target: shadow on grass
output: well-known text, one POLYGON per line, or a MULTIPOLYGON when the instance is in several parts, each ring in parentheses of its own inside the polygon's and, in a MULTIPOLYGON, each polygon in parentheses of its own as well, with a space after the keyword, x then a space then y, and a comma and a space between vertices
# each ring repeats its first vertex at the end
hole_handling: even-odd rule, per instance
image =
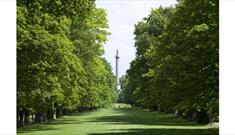
MULTIPOLYGON (((132 108, 126 109, 114 109, 107 113, 98 113, 94 113, 94 114, 90 112, 73 114, 72 116, 83 116, 78 118, 70 117, 63 117, 59 119, 50 121, 41 125, 34 125, 26 126, 17 130, 17 133, 30 133, 40 131, 61 130, 65 129, 63 127, 64 124, 72 124, 66 127, 75 126, 78 128, 80 126, 75 124, 81 124, 84 122, 102 122, 103 124, 107 124, 111 123, 118 126, 123 125, 153 125, 148 128, 137 128, 133 129, 133 128, 129 129, 109 130, 108 133, 95 133, 91 133, 88 135, 219 135, 218 129, 196 129, 201 126, 194 122, 183 120, 178 118, 172 114, 168 114, 156 112, 152 112, 142 109, 132 108), (164 125, 164 128, 159 128, 164 125)), ((201 125, 202 127, 205 125, 201 125)))
POLYGON ((218 129, 132 129, 128 130, 119 131, 121 130, 119 130, 115 132, 115 130, 113 130, 113 133, 91 133, 88 135, 219 135, 218 129))
POLYGON ((42 125, 36 124, 34 125, 30 125, 23 127, 17 129, 17 133, 26 133, 31 132, 44 131, 55 130, 59 130, 56 128, 50 127, 42 125))
POLYGON ((128 109, 117 109, 113 110, 118 114, 122 114, 120 115, 106 116, 102 116, 98 117, 93 121, 89 121, 92 122, 110 122, 118 124, 132 124, 151 125, 172 126, 200 126, 194 122, 180 119, 175 116, 172 114, 168 114, 156 112, 152 112, 140 109, 133 108, 135 109, 130 108, 128 109))
POLYGON ((61 119, 59 120, 52 120, 46 123, 45 125, 58 125, 71 124, 81 124, 82 122, 77 121, 79 120, 67 119, 61 119))
POLYGON ((68 115, 65 115, 55 120, 49 120, 48 122, 44 122, 40 124, 36 124, 28 125, 18 128, 17 129, 17 133, 30 133, 39 131, 43 131, 58 130, 64 130, 59 128, 54 128, 55 125, 65 125, 69 124, 73 125, 77 124, 81 124, 82 122, 79 121, 79 120, 71 118, 67 118, 65 117, 76 116, 85 116, 90 113, 94 112, 96 111, 86 111, 84 112, 80 112, 68 115))
POLYGON ((66 119, 60 119, 56 120, 51 120, 47 122, 40 124, 27 125, 23 127, 21 127, 17 129, 17 133, 25 133, 32 132, 43 131, 56 130, 60 130, 60 128, 55 128, 52 126, 57 125, 73 124, 81 124, 81 122, 76 121, 78 120, 66 119))

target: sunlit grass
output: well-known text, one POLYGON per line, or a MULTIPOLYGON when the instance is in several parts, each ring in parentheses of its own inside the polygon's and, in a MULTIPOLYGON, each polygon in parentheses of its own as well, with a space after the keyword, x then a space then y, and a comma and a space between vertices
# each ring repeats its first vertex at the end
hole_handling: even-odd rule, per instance
POLYGON ((80 113, 69 116, 65 116, 56 120, 50 122, 46 124, 29 126, 18 130, 18 135, 103 135, 163 135, 218 135, 218 129, 214 128, 211 128, 206 125, 199 125, 194 122, 191 122, 184 120, 176 118, 174 115, 155 112, 134 108, 110 108, 108 109, 101 109, 97 111, 80 113))

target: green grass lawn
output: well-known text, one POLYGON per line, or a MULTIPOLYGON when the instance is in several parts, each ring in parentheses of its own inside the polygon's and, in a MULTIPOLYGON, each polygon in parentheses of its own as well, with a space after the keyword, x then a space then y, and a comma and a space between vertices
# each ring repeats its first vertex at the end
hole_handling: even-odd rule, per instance
POLYGON ((151 112, 146 110, 133 108, 125 109, 116 109, 110 108, 108 109, 102 109, 97 111, 80 113, 73 115, 69 116, 65 116, 56 120, 51 121, 46 124, 38 125, 33 125, 18 129, 18 135, 219 135, 218 128, 210 128, 205 125, 198 125, 193 122, 190 122, 176 118, 173 115, 155 112, 151 112))

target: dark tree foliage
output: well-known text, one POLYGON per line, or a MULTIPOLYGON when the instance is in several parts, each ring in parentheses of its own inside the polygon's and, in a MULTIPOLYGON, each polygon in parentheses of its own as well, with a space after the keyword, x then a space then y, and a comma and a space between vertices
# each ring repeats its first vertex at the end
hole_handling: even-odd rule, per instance
POLYGON ((107 61, 101 57, 104 52, 103 45, 106 41, 109 34, 106 29, 108 28, 105 10, 96 8, 93 0, 18 0, 17 3, 17 121, 19 126, 29 123, 29 117, 31 114, 34 122, 41 122, 59 115, 77 111, 81 111, 85 109, 92 109, 109 106, 113 101, 115 97, 114 81, 114 76, 112 72, 111 67, 107 61))
POLYGON ((126 75, 125 80, 122 85, 124 86, 121 95, 122 101, 128 103, 150 109, 172 113, 175 112, 180 116, 201 122, 207 122, 218 121, 219 85, 219 53, 218 55, 219 44, 218 39, 219 39, 218 10, 219 5, 217 0, 200 0, 194 1, 184 0, 180 0, 176 7, 172 8, 160 8, 152 10, 149 16, 145 18, 135 26, 135 36, 136 58, 131 62, 131 66, 126 75))

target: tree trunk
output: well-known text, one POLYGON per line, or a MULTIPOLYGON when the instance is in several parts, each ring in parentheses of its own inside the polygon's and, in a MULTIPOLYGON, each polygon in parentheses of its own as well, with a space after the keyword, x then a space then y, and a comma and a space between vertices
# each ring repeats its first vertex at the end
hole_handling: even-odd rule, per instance
POLYGON ((47 112, 47 116, 49 120, 53 119, 53 111, 49 110, 47 112))
POLYGON ((47 113, 45 112, 43 113, 42 114, 42 121, 47 122, 48 118, 47 117, 47 113))
POLYGON ((50 120, 51 119, 56 119, 56 111, 50 110, 48 110, 47 114, 47 118, 50 120))
POLYGON ((53 119, 56 119, 56 108, 53 112, 53 119))
POLYGON ((29 111, 28 110, 24 110, 25 114, 24 115, 24 124, 27 125, 29 124, 29 111))
POLYGON ((37 112, 35 115, 35 121, 34 119, 35 123, 41 123, 42 121, 42 113, 41 112, 37 112))
POLYGON ((17 109, 17 129, 20 125, 19 120, 20 114, 19 116, 19 111, 17 109))
POLYGON ((22 111, 20 111, 19 118, 19 126, 23 126, 24 124, 23 118, 24 114, 24 112, 22 111))
POLYGON ((69 112, 65 109, 63 109, 62 113, 64 114, 62 115, 67 115, 68 113, 69 112))
POLYGON ((161 111, 161 106, 162 105, 158 104, 158 111, 161 112, 162 110, 161 111))
POLYGON ((206 110, 203 109, 199 112, 198 113, 197 123, 201 123, 200 124, 204 123, 205 124, 209 122, 209 118, 208 114, 206 110))
POLYGON ((209 110, 209 124, 212 125, 212 107, 210 105, 209 110))
POLYGON ((61 115, 61 110, 58 106, 58 108, 56 108, 56 118, 59 118, 61 115))
POLYGON ((32 123, 33 125, 35 118, 34 120, 35 115, 33 113, 32 116, 32 123))

